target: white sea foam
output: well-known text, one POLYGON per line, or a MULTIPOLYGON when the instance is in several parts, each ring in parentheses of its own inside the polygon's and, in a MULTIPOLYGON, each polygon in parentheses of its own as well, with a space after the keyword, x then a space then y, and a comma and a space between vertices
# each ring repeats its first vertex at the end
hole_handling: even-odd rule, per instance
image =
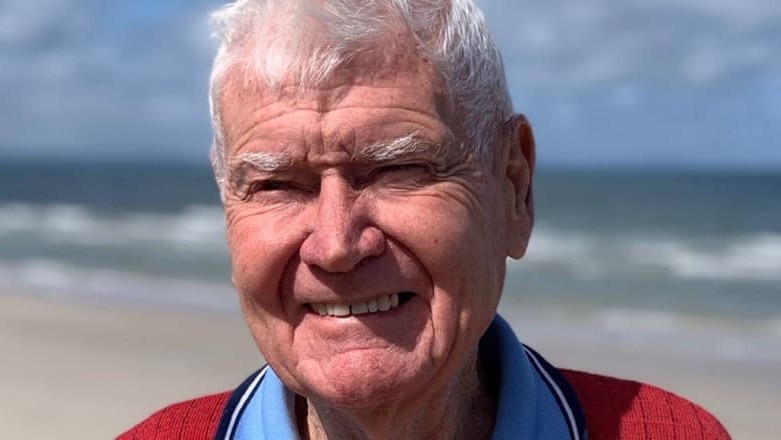
POLYGON ((60 204, 44 205, 22 204, 0 205, 0 241, 5 237, 24 237, 54 244, 69 244, 83 246, 108 247, 158 245, 175 247, 188 251, 220 251, 224 249, 224 222, 221 208, 214 206, 193 205, 174 213, 127 213, 115 215, 95 212, 82 206, 60 204))
POLYGON ((77 296, 109 298, 113 300, 124 300, 162 304, 179 304, 221 309, 235 309, 235 296, 228 282, 222 283, 199 281, 177 278, 153 276, 135 272, 97 268, 87 268, 48 259, 27 259, 22 261, 0 263, 0 285, 9 288, 24 288, 54 296, 77 296))
POLYGON ((666 310, 630 309, 608 309, 598 313, 597 326, 604 332, 602 337, 607 337, 629 349, 654 350, 679 356, 696 357, 707 357, 733 361, 748 360, 760 360, 781 363, 781 335, 767 329, 772 320, 755 320, 700 317, 666 310))
POLYGON ((771 319, 750 319, 735 317, 712 317, 704 315, 694 315, 668 310, 621 308, 580 308, 576 310, 563 307, 542 309, 514 308, 505 303, 499 310, 517 329, 524 329, 521 335, 526 341, 544 346, 547 342, 556 343, 563 341, 581 348, 598 347, 603 350, 613 348, 628 352, 638 352, 685 358, 695 358, 734 362, 760 362, 781 366, 781 333, 774 327, 779 321, 771 319))
POLYGON ((781 234, 762 233, 727 242, 716 251, 706 251, 694 248, 681 242, 643 243, 635 248, 635 256, 638 261, 650 264, 654 263, 664 266, 670 273, 683 278, 726 280, 750 280, 781 281, 781 234))
POLYGON ((641 312, 634 310, 613 308, 605 310, 600 313, 601 326, 606 330, 618 332, 623 332, 629 329, 649 335, 652 334, 662 336, 677 332, 683 325, 680 315, 668 311, 654 310, 644 310, 641 312))
POLYGON ((611 236, 556 229, 544 226, 534 230, 527 255, 522 262, 531 268, 561 270, 586 278, 598 277, 619 271, 630 274, 655 273, 677 278, 708 280, 737 280, 771 282, 781 281, 781 234, 769 232, 757 232, 752 234, 726 237, 722 239, 712 238, 706 243, 687 237, 669 235, 661 237, 639 234, 633 235, 611 236))
POLYGON ((774 333, 780 338, 781 338, 781 317, 779 317, 771 322, 769 326, 774 333))
POLYGON ((532 236, 529 249, 524 261, 534 265, 559 267, 564 266, 569 270, 585 276, 597 275, 604 270, 597 253, 599 249, 598 242, 592 237, 573 231, 563 231, 538 228, 532 236))

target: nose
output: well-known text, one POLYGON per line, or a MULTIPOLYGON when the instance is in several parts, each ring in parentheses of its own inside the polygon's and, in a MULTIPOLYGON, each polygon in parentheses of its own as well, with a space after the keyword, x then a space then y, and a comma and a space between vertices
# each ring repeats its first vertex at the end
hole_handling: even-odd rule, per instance
POLYGON ((322 179, 315 212, 313 212, 308 234, 300 248, 300 257, 305 264, 330 272, 349 272, 369 258, 381 255, 385 249, 385 237, 381 230, 370 223, 368 208, 365 201, 361 201, 345 179, 336 175, 329 175, 322 179))

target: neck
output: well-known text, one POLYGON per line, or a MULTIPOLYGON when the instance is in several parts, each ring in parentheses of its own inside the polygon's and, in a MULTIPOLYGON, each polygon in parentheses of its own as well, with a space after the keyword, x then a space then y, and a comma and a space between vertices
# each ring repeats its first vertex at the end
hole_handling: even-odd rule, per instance
POLYGON ((385 440, 415 438, 458 440, 463 439, 477 440, 490 438, 493 428, 496 410, 496 399, 489 385, 481 381, 477 350, 459 374, 446 384, 433 390, 415 390, 412 396, 374 408, 335 408, 322 402, 317 402, 298 396, 296 406, 299 431, 302 439, 309 440, 334 439, 368 439, 385 440))

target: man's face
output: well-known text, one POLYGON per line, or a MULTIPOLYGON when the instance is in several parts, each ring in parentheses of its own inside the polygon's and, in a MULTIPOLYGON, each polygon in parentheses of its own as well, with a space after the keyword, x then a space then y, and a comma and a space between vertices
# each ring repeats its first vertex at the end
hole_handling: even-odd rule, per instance
POLYGON ((288 387, 301 395, 345 407, 363 407, 419 396, 452 378, 476 350, 478 340, 495 314, 503 281, 510 234, 527 233, 512 226, 516 191, 500 160, 481 162, 470 155, 451 107, 429 65, 409 55, 396 57, 393 71, 354 66, 349 79, 325 88, 296 93, 294 86, 278 92, 247 90, 239 77, 229 79, 223 99, 223 118, 227 135, 228 190, 225 204, 234 283, 249 327, 267 361, 288 387), (395 149, 382 145, 395 142, 395 149))

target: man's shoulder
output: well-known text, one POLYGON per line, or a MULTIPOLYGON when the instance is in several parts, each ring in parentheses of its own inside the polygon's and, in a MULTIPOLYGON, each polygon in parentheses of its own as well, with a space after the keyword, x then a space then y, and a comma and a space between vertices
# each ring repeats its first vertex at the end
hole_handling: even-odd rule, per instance
POLYGON ((191 440, 214 439, 222 413, 231 395, 231 392, 223 392, 177 403, 157 411, 146 419, 118 437, 117 440, 163 440, 186 439, 191 440))
POLYGON ((684 398, 662 389, 645 383, 571 370, 560 370, 574 389, 583 407, 589 432, 589 440, 612 439, 645 439, 649 438, 687 440, 715 440, 730 439, 729 435, 720 422, 706 410, 684 398))

